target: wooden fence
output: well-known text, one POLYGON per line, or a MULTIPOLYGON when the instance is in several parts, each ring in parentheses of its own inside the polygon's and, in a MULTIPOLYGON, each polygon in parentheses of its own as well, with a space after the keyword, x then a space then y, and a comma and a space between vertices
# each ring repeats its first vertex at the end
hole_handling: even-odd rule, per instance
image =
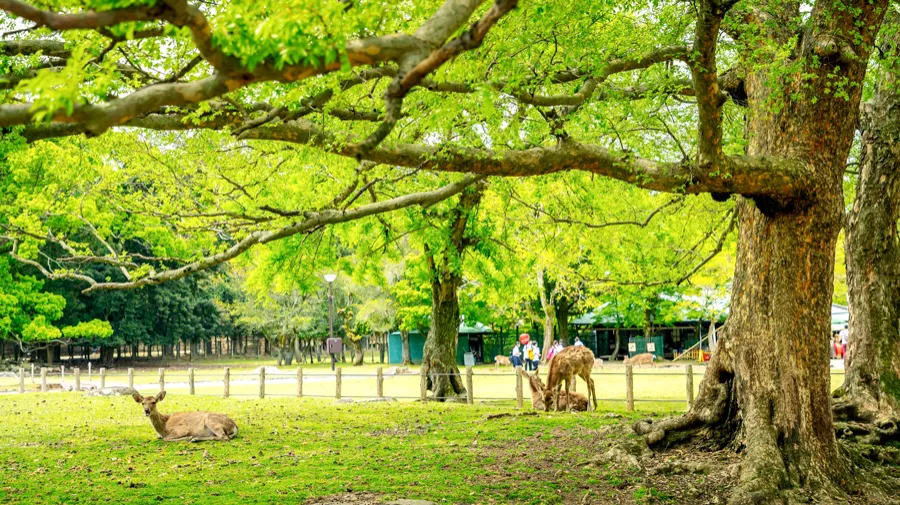
MULTIPOLYGON (((127 386, 141 390, 165 390, 168 382, 170 388, 187 390, 187 394, 196 395, 198 385, 207 392, 202 394, 228 397, 237 396, 248 396, 262 398, 283 396, 331 398, 340 400, 344 397, 381 399, 388 397, 397 399, 418 400, 436 399, 427 395, 426 374, 385 374, 379 367, 374 374, 358 373, 340 368, 333 373, 306 373, 302 367, 291 373, 267 373, 264 367, 252 373, 232 373, 228 366, 219 373, 210 373, 205 369, 190 369, 170 372, 168 377, 165 368, 159 368, 156 373, 140 373, 141 382, 135 383, 135 370, 129 367, 126 372, 109 373, 105 368, 91 370, 87 376, 91 384, 81 384, 84 377, 79 368, 69 369, 62 367, 53 370, 54 379, 58 377, 61 384, 54 384, 57 390, 66 384, 67 374, 71 384, 66 389, 79 391, 116 385, 127 386), (385 379, 419 379, 418 396, 384 394, 385 379), (357 383, 354 393, 348 395, 344 387, 344 378, 361 379, 372 379, 370 391, 375 394, 359 394, 360 388, 357 383), (318 393, 304 392, 304 385, 316 380, 318 393), (333 381, 333 393, 324 394, 320 383, 333 381), (245 392, 233 393, 232 386, 240 385, 245 392), (266 393, 267 385, 281 391, 277 393, 266 393), (214 388, 220 388, 221 394, 209 392, 214 388), (290 393, 285 393, 286 386, 290 386, 290 393), (252 393, 246 392, 251 385, 252 393)), ((684 402, 689 408, 694 398, 694 366, 688 365, 681 371, 636 372, 630 364, 617 371, 596 370, 591 377, 616 376, 615 383, 624 378, 624 398, 597 398, 601 401, 625 402, 627 410, 633 410, 635 402, 684 402), (643 381, 653 378, 680 376, 684 378, 684 395, 681 399, 665 398, 635 398, 635 375, 643 381)), ((466 404, 472 404, 476 401, 515 401, 516 407, 521 408, 532 399, 527 385, 519 373, 477 373, 471 368, 466 368, 463 374, 466 386, 466 404), (511 395, 507 397, 479 396, 475 377, 491 377, 496 391, 499 381, 503 392, 511 395), (511 388, 507 389, 502 384, 508 384, 511 388)), ((48 376, 51 371, 47 368, 39 368, 40 392, 49 392, 48 376)), ((18 393, 25 393, 27 370, 21 367, 18 372, 18 393)), ((33 370, 30 375, 33 383, 38 382, 33 370)), ((608 389, 597 388, 602 396, 608 389)), ((581 389, 585 385, 575 385, 581 389)))

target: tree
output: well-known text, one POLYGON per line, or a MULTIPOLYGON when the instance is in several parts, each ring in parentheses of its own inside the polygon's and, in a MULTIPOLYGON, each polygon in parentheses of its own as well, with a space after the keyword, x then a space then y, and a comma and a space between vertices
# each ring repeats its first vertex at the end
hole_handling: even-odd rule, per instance
POLYGON ((853 421, 860 420, 882 424, 897 416, 900 403, 900 374, 896 365, 900 362, 900 336, 897 325, 900 314, 900 245, 898 239, 897 223, 900 216, 900 161, 894 147, 900 134, 900 98, 897 93, 898 77, 896 66, 898 35, 897 12, 892 12, 885 28, 882 45, 888 53, 878 72, 876 88, 871 100, 861 106, 860 115, 861 138, 856 193, 848 212, 844 241, 850 314, 850 334, 845 383, 836 393, 835 410, 841 419, 853 421))
MULTIPOLYGON (((707 370, 697 401, 685 417, 636 428, 652 443, 681 439, 697 430, 712 429, 719 447, 734 443, 744 448, 741 484, 732 491, 735 503, 772 501, 795 488, 837 497, 850 476, 835 439, 829 388, 828 353, 822 341, 828 330, 836 242, 842 222, 842 175, 853 137, 866 69, 888 2, 883 0, 818 1, 808 10, 799 2, 711 0, 621 6, 619 2, 590 2, 565 6, 540 1, 507 16, 515 3, 500 1, 485 10, 478 24, 447 42, 474 13, 479 3, 449 0, 437 9, 415 9, 412 15, 399 15, 400 5, 330 4, 324 23, 286 23, 261 4, 217 8, 212 26, 203 9, 175 0, 158 5, 95 6, 104 14, 57 14, 12 1, 3 8, 51 30, 92 29, 72 50, 52 39, 6 42, 4 52, 20 55, 42 51, 67 60, 63 71, 38 70, 0 109, 0 126, 26 125, 20 131, 28 140, 88 132, 97 136, 115 124, 158 129, 233 129, 241 140, 264 139, 301 145, 353 159, 423 170, 473 173, 485 176, 526 176, 580 169, 656 191, 737 197, 738 243, 729 328, 707 370), (170 54, 187 44, 185 36, 166 46, 158 41, 162 21, 189 31, 209 77, 193 79, 201 70, 174 71, 172 81, 143 87, 139 78, 116 88, 135 68, 100 61, 106 31, 130 46, 146 41, 154 52, 170 54), (604 124, 606 115, 629 116, 624 125, 638 123, 673 95, 695 97, 689 115, 696 118, 696 141, 675 158, 648 146, 654 138, 619 133, 621 124, 604 124), (375 95, 352 84, 378 78, 385 73, 383 109, 372 117, 351 106, 375 95), (328 72, 342 76, 324 91, 275 84, 274 80, 293 81, 328 72), (417 26, 415 33, 360 38, 356 35, 401 31, 407 25, 417 26), (238 106, 208 102, 228 92, 238 106), (496 46, 478 49, 489 28, 496 46), (418 90, 415 105, 402 100, 413 88, 418 90), (204 102, 191 115, 178 108, 204 102), (358 118, 380 121, 374 132, 358 118), (255 33, 272 33, 272 39, 252 40, 255 33), (381 25, 369 32, 376 11, 381 25), (324 112, 304 117, 305 108, 324 112), (368 65, 359 75, 347 69, 368 65), (323 26, 341 27, 337 36, 323 26), (85 63, 97 57, 100 68, 85 63)), ((334 214, 319 214, 312 221, 265 232, 254 231, 225 252, 120 285, 126 287, 161 282, 232 259, 252 246, 335 221, 334 214)), ((349 219, 408 204, 434 202, 432 195, 349 212, 349 219)), ((117 287, 84 278, 95 289, 117 287)), ((446 198, 463 190, 457 185, 440 194, 446 198)), ((165 67, 182 68, 177 58, 168 58, 165 67)))

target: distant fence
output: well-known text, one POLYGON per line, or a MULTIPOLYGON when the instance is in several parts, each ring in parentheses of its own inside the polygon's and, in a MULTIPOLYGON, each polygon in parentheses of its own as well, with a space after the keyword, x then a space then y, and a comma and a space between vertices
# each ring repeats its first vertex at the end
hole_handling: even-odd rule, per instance
MULTIPOLYGON (((21 367, 16 375, 17 383, 12 390, 0 384, 0 392, 7 393, 43 392, 65 390, 81 391, 112 386, 129 386, 139 391, 184 390, 190 395, 269 398, 274 397, 290 397, 375 399, 390 398, 401 400, 424 400, 449 399, 427 396, 425 373, 385 374, 381 367, 374 373, 344 373, 342 368, 337 368, 335 373, 306 373, 302 367, 293 372, 267 372, 264 367, 255 372, 232 373, 228 366, 219 373, 210 373, 208 369, 190 369, 166 372, 166 368, 159 368, 156 373, 149 372, 136 373, 132 367, 125 372, 109 372, 103 368, 83 374, 79 368, 67 369, 63 366, 58 369, 39 368, 37 378, 34 369, 29 373, 21 367), (385 380, 393 381, 418 380, 418 395, 408 394, 416 389, 406 382, 397 394, 385 394, 385 380), (354 382, 348 389, 343 379, 350 379, 354 382), (26 388, 26 379, 30 375, 31 388, 26 388), (47 381, 59 377, 60 383, 51 383, 47 381)), ((660 402, 683 403, 689 408, 693 402, 695 391, 693 365, 684 366, 681 372, 670 371, 635 372, 632 365, 625 365, 620 371, 598 370, 591 373, 592 378, 601 379, 602 386, 595 389, 607 394, 610 388, 624 388, 624 397, 597 398, 598 401, 625 402, 627 411, 634 410, 635 402, 660 402), (653 386, 666 382, 670 388, 675 377, 682 377, 684 397, 678 398, 635 397, 635 376, 640 376, 639 383, 646 389, 648 378, 654 377, 653 386)), ((460 374, 466 385, 466 404, 472 404, 476 401, 514 401, 519 409, 531 401, 531 392, 519 373, 477 373, 470 367, 460 374), (476 376, 482 379, 476 383, 476 376)), ((842 375, 842 371, 833 374, 842 375)))

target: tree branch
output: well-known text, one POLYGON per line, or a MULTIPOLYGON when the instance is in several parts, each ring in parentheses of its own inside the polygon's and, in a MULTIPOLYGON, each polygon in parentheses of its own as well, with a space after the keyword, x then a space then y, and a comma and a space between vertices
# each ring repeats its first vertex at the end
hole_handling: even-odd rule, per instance
MULTIPOLYGON (((435 171, 468 172, 492 176, 533 176, 572 170, 581 170, 621 180, 646 189, 669 192, 742 194, 747 196, 768 195, 788 199, 810 184, 808 167, 798 160, 770 157, 726 157, 722 162, 722 168, 716 172, 699 172, 691 162, 667 163, 635 158, 626 154, 612 152, 600 146, 580 143, 567 138, 553 146, 507 151, 499 153, 485 149, 407 144, 396 144, 375 148, 363 158, 380 163, 435 171)), ((322 131, 311 122, 301 120, 246 132, 239 138, 283 141, 314 146, 338 155, 356 157, 357 151, 351 147, 354 139, 350 137, 340 138, 322 131)))
POLYGON ((224 251, 184 265, 178 268, 157 272, 125 282, 99 282, 86 275, 73 272, 58 273, 50 271, 38 262, 20 257, 17 253, 17 242, 13 239, 13 250, 10 255, 18 261, 35 267, 48 279, 74 279, 86 282, 90 286, 83 291, 87 293, 100 290, 126 290, 148 285, 155 285, 185 277, 193 273, 211 268, 234 258, 258 244, 263 244, 301 233, 309 233, 324 226, 341 223, 417 205, 422 206, 429 206, 458 194, 467 187, 484 179, 483 176, 469 175, 456 182, 451 183, 435 190, 406 195, 391 199, 359 206, 348 210, 329 209, 317 212, 307 213, 303 219, 276 230, 266 231, 254 231, 224 251))

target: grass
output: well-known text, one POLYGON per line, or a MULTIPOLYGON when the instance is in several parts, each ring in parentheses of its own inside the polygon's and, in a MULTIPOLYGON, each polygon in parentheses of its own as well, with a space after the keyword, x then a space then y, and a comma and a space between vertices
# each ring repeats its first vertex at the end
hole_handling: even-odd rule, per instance
POLYGON ((511 411, 505 406, 405 403, 334 404, 325 400, 286 398, 244 400, 171 394, 159 405, 162 412, 205 410, 226 412, 240 425, 239 437, 230 443, 165 443, 158 440, 148 421, 130 397, 87 397, 76 393, 0 395, 0 504, 96 504, 100 499, 109 503, 245 504, 301 502, 310 498, 349 492, 376 493, 381 499, 414 498, 457 503, 561 504, 581 499, 584 485, 605 487, 602 493, 620 493, 621 498, 643 503, 648 492, 640 483, 620 482, 609 492, 605 472, 572 465, 595 451, 601 427, 620 421, 603 415, 611 410, 625 415, 624 423, 639 415, 622 412, 620 403, 604 403, 599 413, 514 416, 488 420, 486 414, 511 411))

